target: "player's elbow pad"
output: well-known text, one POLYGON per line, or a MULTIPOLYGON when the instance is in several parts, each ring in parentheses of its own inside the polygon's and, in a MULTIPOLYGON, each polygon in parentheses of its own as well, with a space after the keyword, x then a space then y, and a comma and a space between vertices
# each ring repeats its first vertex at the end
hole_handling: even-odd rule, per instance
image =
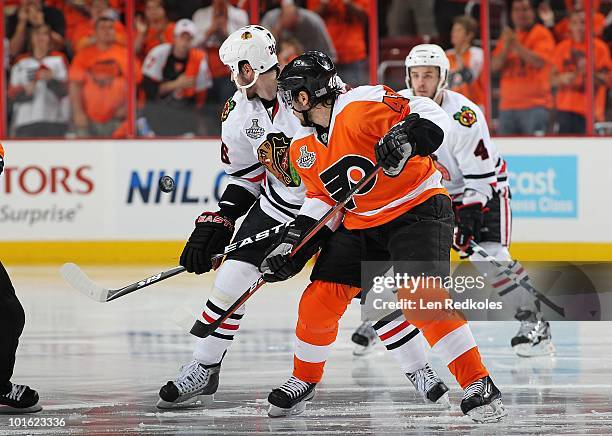
POLYGON ((246 214, 257 199, 253 194, 243 187, 235 184, 229 184, 222 195, 218 203, 221 215, 228 217, 235 220, 246 214))
POLYGON ((429 156, 437 150, 443 142, 444 136, 444 132, 438 125, 427 119, 419 118, 411 127, 409 133, 410 142, 414 147, 414 153, 415 153, 423 157, 429 156))

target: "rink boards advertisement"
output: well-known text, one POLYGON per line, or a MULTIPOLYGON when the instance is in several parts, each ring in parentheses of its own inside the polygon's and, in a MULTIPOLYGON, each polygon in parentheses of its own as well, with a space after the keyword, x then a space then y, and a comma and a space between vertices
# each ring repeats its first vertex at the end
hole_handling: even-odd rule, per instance
MULTIPOLYGON (((184 241, 192 231, 194 219, 204 210, 214 210, 227 181, 220 162, 220 139, 172 139, 168 140, 128 140, 5 141, 6 157, 5 173, 0 177, 0 242, 89 241, 107 242, 184 241), (162 192, 157 182, 164 175, 170 175, 176 182, 176 189, 170 193, 162 192)), ((603 184, 612 156, 609 140, 596 138, 496 138, 496 142, 508 164, 514 219, 512 237, 515 243, 612 243, 612 228, 608 224, 612 216, 612 204, 602 200, 603 184)))

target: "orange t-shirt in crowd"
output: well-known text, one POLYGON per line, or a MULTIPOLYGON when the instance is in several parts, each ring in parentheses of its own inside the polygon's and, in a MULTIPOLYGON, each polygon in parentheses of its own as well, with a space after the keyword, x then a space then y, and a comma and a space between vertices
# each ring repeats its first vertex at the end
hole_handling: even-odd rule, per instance
MULTIPOLYGON (((521 45, 544 59, 545 65, 539 69, 528 65, 512 50, 507 56, 501 72, 500 87, 500 98, 499 109, 504 110, 518 110, 539 107, 552 108, 552 98, 550 80, 551 60, 555 47, 555 41, 551 32, 542 25, 536 23, 528 32, 516 32, 516 38, 521 45)), ((500 39, 498 44, 493 53, 494 57, 503 50, 504 41, 500 39)))
POLYGON ((142 52, 140 53, 140 57, 143 59, 152 48, 160 44, 165 43, 173 43, 173 34, 175 26, 175 22, 169 22, 164 29, 160 30, 155 29, 149 26, 146 32, 143 44, 142 52))
MULTIPOLYGON (((587 104, 585 86, 586 82, 585 63, 586 42, 577 42, 567 39, 558 44, 553 57, 555 67, 559 73, 580 71, 584 72, 577 76, 572 84, 559 87, 555 98, 557 110, 576 113, 585 116, 587 104)), ((596 73, 605 71, 610 73, 612 66, 609 49, 606 43, 599 39, 594 39, 595 69, 596 73)), ((604 121, 604 117, 606 97, 606 85, 596 86, 595 99, 595 121, 604 121)), ((608 73, 608 83, 610 78, 608 73)))
MULTIPOLYGON (((376 165, 375 144, 397 123, 406 117, 414 108, 411 101, 383 85, 371 86, 360 86, 338 96, 334 103, 327 145, 321 143, 314 128, 301 128, 294 136, 290 148, 291 164, 298 172, 307 190, 304 210, 320 210, 321 206, 331 207, 345 195, 353 184, 357 182, 376 165)), ((349 229, 364 229, 388 223, 436 194, 448 194, 441 184, 441 176, 430 157, 415 156, 408 160, 404 169, 395 177, 389 177, 381 172, 347 204, 344 225, 349 229)), ((421 104, 427 104, 436 110, 440 119, 449 123, 447 115, 429 99, 420 99, 421 104)), ((424 118, 429 118, 427 114, 423 113, 424 118)))
MULTIPOLYGON (((73 59, 69 72, 69 81, 83 83, 82 95, 84 111, 90 120, 101 123, 107 122, 113 118, 119 107, 125 105, 128 98, 128 86, 127 77, 128 57, 126 47, 115 44, 108 49, 101 51, 96 44, 83 48, 73 59)), ((136 81, 139 82, 141 78, 141 72, 137 62, 135 68, 136 81)))
MULTIPOLYGON (((566 16, 554 26, 554 33, 557 40, 561 41, 567 38, 571 37, 569 26, 569 20, 566 16)), ((605 17, 601 12, 596 12, 593 17, 593 27, 595 36, 601 36, 605 27, 605 17)))
MULTIPOLYGON (((457 86, 450 85, 450 89, 463 95, 478 105, 483 107, 485 100, 485 96, 482 71, 483 60, 482 57, 482 50, 478 58, 476 47, 472 47, 470 50, 466 50, 461 56, 462 66, 468 68, 478 75, 470 83, 464 82, 457 86)), ((447 59, 448 57, 450 64, 450 72, 455 72, 458 68, 457 55, 454 49, 446 50, 447 59)))
MULTIPOLYGON (((328 32, 336 50, 338 59, 336 63, 343 64, 352 63, 366 59, 366 23, 358 20, 349 21, 347 10, 344 0, 329 0, 328 5, 331 14, 323 18, 328 32)), ((353 3, 362 7, 367 13, 370 5, 370 0, 353 0, 353 3)), ((321 2, 320 0, 307 0, 307 8, 311 10, 317 10, 321 2)))
MULTIPOLYGON (((73 31, 71 42, 74 52, 77 52, 92 43, 91 39, 94 35, 95 31, 95 23, 90 20, 79 23, 73 31)), ((120 21, 115 21, 114 25, 116 37, 116 42, 121 45, 126 45, 127 37, 125 26, 120 21)))

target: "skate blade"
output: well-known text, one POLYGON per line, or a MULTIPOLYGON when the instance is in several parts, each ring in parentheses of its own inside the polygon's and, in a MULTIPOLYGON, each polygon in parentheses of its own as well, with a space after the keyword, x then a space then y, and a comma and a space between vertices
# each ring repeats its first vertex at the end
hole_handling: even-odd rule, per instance
POLYGON ((268 415, 271 418, 286 417, 298 415, 304 412, 306 407, 306 402, 310 401, 314 396, 315 392, 313 391, 309 396, 299 403, 290 408, 283 408, 276 406, 272 404, 269 404, 268 415))
POLYGON ((449 397, 448 392, 446 392, 434 403, 433 403, 429 400, 427 400, 428 403, 446 409, 451 409, 451 405, 449 397))
POLYGON ((195 396, 180 402, 168 402, 160 398, 156 404, 157 408, 162 409, 175 409, 188 408, 199 407, 203 406, 206 407, 211 406, 214 402, 214 395, 197 395, 195 396))
POLYGON ((32 406, 24 408, 16 408, 4 405, 0 405, 0 414, 18 414, 35 413, 40 411, 44 408, 38 403, 32 406))
POLYGON ((554 346, 550 340, 545 340, 534 346, 527 343, 519 344, 513 347, 517 356, 522 357, 531 357, 550 356, 554 355, 556 350, 554 346))
POLYGON ((502 403, 500 397, 490 403, 473 409, 467 412, 467 415, 474 421, 478 423, 484 423, 495 422, 500 420, 508 414, 502 403))

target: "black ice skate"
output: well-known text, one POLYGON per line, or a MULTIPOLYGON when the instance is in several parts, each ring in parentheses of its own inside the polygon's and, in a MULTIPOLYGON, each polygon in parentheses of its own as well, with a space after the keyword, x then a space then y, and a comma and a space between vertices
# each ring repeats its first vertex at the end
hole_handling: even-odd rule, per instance
POLYGON ((274 389, 268 396, 268 401, 270 405, 268 412, 268 416, 273 417, 280 417, 301 414, 305 409, 306 405, 306 401, 310 401, 314 397, 315 391, 316 383, 311 383, 305 382, 291 375, 290 379, 279 388, 274 389))
POLYGON ((163 409, 169 409, 190 406, 199 401, 203 405, 211 405, 214 399, 214 394, 217 390, 219 381, 220 363, 212 365, 204 365, 194 360, 188 364, 181 367, 180 373, 175 381, 170 381, 160 389, 159 394, 160 398, 157 403, 157 407, 163 409))
POLYGON ((42 407, 38 404, 39 396, 37 392, 26 385, 22 385, 11 383, 8 391, 0 395, 0 413, 5 414, 10 414, 33 413, 42 410, 42 407))
POLYGON ((371 322, 366 321, 362 323, 352 335, 351 340, 356 344, 353 353, 356 356, 362 356, 368 354, 372 352, 377 341, 378 341, 378 337, 376 332, 372 326, 371 322))
POLYGON ((531 357, 553 355, 555 351, 555 347, 552 343, 551 338, 550 324, 542 318, 542 314, 526 310, 519 310, 514 317, 522 323, 516 336, 512 338, 511 344, 517 355, 521 357, 531 357))
POLYGON ((486 376, 470 384, 464 391, 464 395, 461 404, 461 410, 473 420, 480 423, 498 421, 507 414, 501 400, 502 396, 501 393, 493 383, 490 377, 486 376))
POLYGON ((450 402, 447 393, 449 389, 439 377, 433 368, 432 369, 427 363, 426 366, 414 372, 408 373, 406 375, 419 393, 427 403, 435 403, 450 409, 450 402))

